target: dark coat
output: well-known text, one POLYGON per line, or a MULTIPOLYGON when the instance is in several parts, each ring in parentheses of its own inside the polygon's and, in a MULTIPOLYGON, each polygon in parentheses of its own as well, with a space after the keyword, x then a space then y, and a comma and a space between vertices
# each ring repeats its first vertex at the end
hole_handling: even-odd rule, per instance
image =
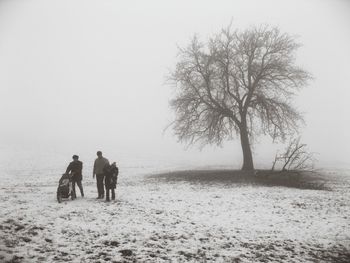
POLYGON ((68 166, 66 170, 66 173, 73 173, 73 179, 77 181, 80 180, 82 180, 82 172, 83 164, 82 162, 78 160, 79 161, 72 161, 68 166))
POLYGON ((118 167, 110 165, 106 165, 104 168, 105 180, 105 185, 106 189, 115 189, 116 187, 119 170, 118 167))

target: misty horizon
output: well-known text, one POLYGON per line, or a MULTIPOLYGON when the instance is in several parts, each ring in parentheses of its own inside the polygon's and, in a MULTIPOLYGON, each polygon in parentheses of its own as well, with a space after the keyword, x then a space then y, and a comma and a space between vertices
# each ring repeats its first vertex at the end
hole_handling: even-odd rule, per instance
MULTIPOLYGON (((171 129, 164 130, 175 117, 169 106, 169 101, 172 97, 173 89, 166 80, 170 70, 174 68, 179 47, 187 46, 194 33, 204 40, 231 22, 234 29, 243 29, 253 25, 266 24, 279 27, 282 32, 298 36, 296 41, 303 45, 297 52, 297 63, 307 69, 315 79, 296 95, 296 105, 304 115, 306 125, 300 128, 303 141, 319 160, 317 167, 348 165, 350 139, 348 135, 350 127, 348 103, 350 95, 347 82, 347 72, 350 67, 350 42, 349 17, 350 5, 345 1, 297 1, 289 2, 267 1, 263 3, 256 1, 223 1, 218 4, 209 1, 188 3, 184 1, 165 3, 161 1, 119 3, 111 1, 84 1, 83 5, 79 2, 63 1, 59 4, 48 1, 36 1, 24 2, 0 1, 0 67, 1 73, 0 84, 2 128, 0 132, 2 149, 5 153, 12 149, 20 151, 57 151, 69 157, 79 151, 85 155, 90 151, 92 157, 98 149, 115 156, 157 158, 191 161, 205 165, 231 164, 238 169, 242 160, 239 139, 226 142, 220 147, 208 145, 201 150, 195 145, 188 150, 184 144, 179 144, 171 129), (200 3, 202 12, 196 11, 200 3)), ((253 145, 254 159, 258 168, 270 166, 276 151, 284 149, 283 144, 273 144, 271 139, 261 136, 253 145)))

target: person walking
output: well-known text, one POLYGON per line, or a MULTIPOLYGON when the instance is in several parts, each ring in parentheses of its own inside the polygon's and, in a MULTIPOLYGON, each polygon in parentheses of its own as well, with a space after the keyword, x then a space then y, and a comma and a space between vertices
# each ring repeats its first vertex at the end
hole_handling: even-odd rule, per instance
POLYGON ((69 163, 69 164, 66 170, 66 174, 72 173, 72 197, 73 199, 76 198, 75 184, 77 184, 80 190, 81 196, 84 197, 84 195, 82 183, 82 172, 83 164, 80 160, 79 162, 79 156, 77 155, 72 155, 73 161, 69 163))
POLYGON ((97 151, 97 156, 98 156, 94 163, 93 172, 93 177, 94 179, 96 174, 96 176, 98 195, 97 199, 103 199, 104 197, 104 187, 103 180, 105 175, 104 174, 104 167, 107 165, 109 165, 109 163, 108 159, 104 158, 101 151, 97 151))

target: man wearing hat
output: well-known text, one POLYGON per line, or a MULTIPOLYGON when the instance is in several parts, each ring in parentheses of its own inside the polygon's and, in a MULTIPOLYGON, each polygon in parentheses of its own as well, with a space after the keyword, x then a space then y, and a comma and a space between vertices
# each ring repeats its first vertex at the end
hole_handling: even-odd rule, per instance
POLYGON ((84 194, 82 184, 82 172, 83 164, 80 160, 79 162, 79 157, 78 155, 74 155, 72 156, 73 160, 68 166, 66 170, 66 173, 70 173, 71 172, 73 176, 72 177, 72 183, 73 197, 76 198, 75 185, 76 184, 77 184, 80 190, 81 196, 84 197, 84 194))

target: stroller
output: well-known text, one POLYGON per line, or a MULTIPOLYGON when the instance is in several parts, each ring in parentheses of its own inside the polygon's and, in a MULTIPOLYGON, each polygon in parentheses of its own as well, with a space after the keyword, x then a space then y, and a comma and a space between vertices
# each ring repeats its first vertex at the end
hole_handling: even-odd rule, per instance
POLYGON ((72 185, 72 178, 73 174, 70 174, 64 173, 60 179, 59 181, 59 185, 57 189, 57 199, 58 203, 61 203, 63 198, 68 199, 70 196, 73 201, 75 198, 75 194, 74 196, 72 185))

